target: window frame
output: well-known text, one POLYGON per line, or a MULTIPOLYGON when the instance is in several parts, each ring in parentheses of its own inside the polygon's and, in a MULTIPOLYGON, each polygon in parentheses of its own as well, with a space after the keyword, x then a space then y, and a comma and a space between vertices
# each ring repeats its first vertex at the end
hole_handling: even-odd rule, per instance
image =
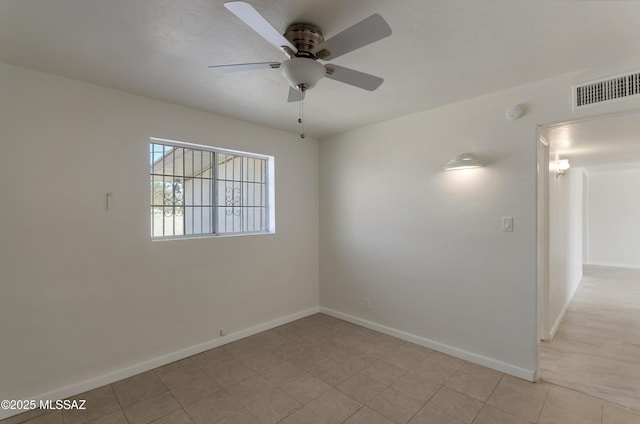
MULTIPOLYGON (((148 148, 155 144, 179 148, 212 152, 214 156, 212 178, 213 189, 211 203, 211 207, 213 211, 212 226, 213 231, 209 233, 153 236, 153 225, 150 225, 151 241, 179 240, 209 238, 230 237, 271 234, 275 234, 275 199, 274 176, 275 160, 274 156, 256 153, 185 142, 154 137, 150 137, 147 143, 148 148), (265 190, 265 203, 264 207, 265 215, 265 230, 257 231, 218 232, 219 192, 218 158, 220 154, 264 160, 265 166, 264 186, 265 190)), ((154 175, 149 171, 148 177, 154 175)))

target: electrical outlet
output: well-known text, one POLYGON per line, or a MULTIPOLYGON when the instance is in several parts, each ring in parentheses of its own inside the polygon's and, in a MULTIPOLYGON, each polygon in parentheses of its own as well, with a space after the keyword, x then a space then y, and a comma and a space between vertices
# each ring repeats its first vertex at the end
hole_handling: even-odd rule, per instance
POLYGON ((369 298, 366 298, 364 299, 365 307, 367 310, 371 309, 371 303, 369 298))

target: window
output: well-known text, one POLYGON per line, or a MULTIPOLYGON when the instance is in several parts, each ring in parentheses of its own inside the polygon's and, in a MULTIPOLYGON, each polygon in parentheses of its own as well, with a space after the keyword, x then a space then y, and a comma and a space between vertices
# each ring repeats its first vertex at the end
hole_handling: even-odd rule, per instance
POLYGON ((272 187, 270 187, 273 157, 156 139, 150 139, 150 194, 151 234, 153 238, 171 238, 273 232, 273 208, 272 187))

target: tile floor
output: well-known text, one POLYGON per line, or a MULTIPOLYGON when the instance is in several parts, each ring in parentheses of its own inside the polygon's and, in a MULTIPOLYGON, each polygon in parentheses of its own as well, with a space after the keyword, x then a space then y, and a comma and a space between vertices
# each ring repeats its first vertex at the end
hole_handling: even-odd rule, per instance
POLYGON ((546 381, 567 387, 623 405, 640 411, 640 270, 588 265, 584 267, 584 277, 552 341, 544 342, 540 346, 541 362, 541 377, 546 381))
POLYGON ((607 402, 547 383, 533 384, 498 372, 321 314, 317 314, 77 396, 87 400, 87 410, 58 412, 32 411, 0 422, 4 424, 259 424, 477 424, 578 423, 623 424, 640 423, 640 415, 607 402))

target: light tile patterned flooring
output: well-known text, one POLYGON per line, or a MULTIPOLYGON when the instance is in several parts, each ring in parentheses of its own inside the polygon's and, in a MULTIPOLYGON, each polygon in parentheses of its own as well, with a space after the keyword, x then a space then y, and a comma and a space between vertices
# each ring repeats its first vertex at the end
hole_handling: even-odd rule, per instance
POLYGON ((601 400, 546 383, 534 384, 343 321, 321 314, 317 314, 77 396, 87 400, 87 410, 56 412, 33 411, 4 420, 2 424, 144 424, 405 424, 464 424, 589 423, 622 424, 640 423, 640 415, 601 400))
POLYGON ((583 279, 553 340, 541 343, 541 377, 546 381, 567 387, 624 405, 640 411, 640 270, 597 266, 585 266, 583 279))

